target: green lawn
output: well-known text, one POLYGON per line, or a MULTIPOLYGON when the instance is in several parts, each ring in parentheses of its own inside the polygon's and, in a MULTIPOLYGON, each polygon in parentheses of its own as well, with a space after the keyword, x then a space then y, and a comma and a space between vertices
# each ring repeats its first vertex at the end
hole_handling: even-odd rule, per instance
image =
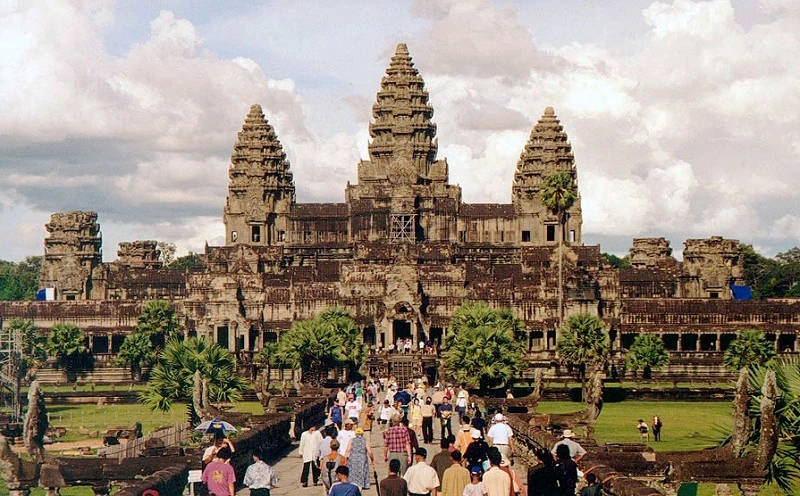
MULTIPOLYGON (((636 425, 639 418, 649 421, 655 413, 660 416, 664 425, 662 432, 662 442, 649 444, 657 451, 676 451, 701 449, 715 446, 726 437, 732 426, 732 405, 727 402, 669 402, 625 401, 627 402, 605 404, 596 426, 596 438, 599 443, 636 443, 640 441, 636 425)), ((572 402, 541 402, 537 411, 541 413, 567 413, 579 410, 583 404, 572 402)))
POLYGON ((184 421, 188 418, 187 407, 183 404, 175 404, 169 412, 154 412, 142 404, 112 404, 99 409, 93 404, 87 405, 54 405, 48 406, 47 410, 50 415, 51 426, 66 427, 68 431, 62 441, 75 441, 88 438, 77 433, 80 426, 88 430, 99 430, 100 437, 109 428, 117 426, 131 426, 138 421, 142 423, 144 433, 146 434, 160 427, 168 427, 184 421))

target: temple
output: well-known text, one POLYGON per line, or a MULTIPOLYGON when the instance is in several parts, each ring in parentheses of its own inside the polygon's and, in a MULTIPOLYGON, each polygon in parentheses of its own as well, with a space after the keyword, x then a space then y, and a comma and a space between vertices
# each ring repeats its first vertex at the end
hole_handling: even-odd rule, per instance
POLYGON ((41 287, 55 289, 55 302, 0 303, 1 318, 32 318, 41 329, 60 321, 72 321, 88 331, 95 354, 113 354, 135 323, 136 312, 144 299, 163 298, 174 301, 187 335, 205 336, 234 351, 255 351, 275 340, 297 320, 311 317, 332 305, 350 310, 360 326, 366 343, 384 349, 401 337, 443 343, 451 314, 467 300, 511 308, 524 324, 530 363, 548 367, 554 357, 559 316, 590 312, 608 322, 613 350, 622 351, 640 333, 658 333, 672 352, 674 373, 696 373, 710 357, 717 357, 744 327, 765 330, 781 352, 799 350, 800 301, 744 301, 735 299, 731 288, 743 284, 743 262, 737 240, 717 238, 687 240, 681 261, 674 259, 669 241, 663 238, 633 239, 630 268, 617 269, 603 262, 599 246, 583 244, 580 195, 567 213, 564 223, 543 205, 539 194, 546 175, 565 171, 578 184, 576 161, 569 139, 553 108, 547 107, 532 130, 510 179, 509 204, 464 204, 460 186, 449 183, 449 163, 437 155, 437 129, 425 84, 404 43, 398 45, 383 78, 371 113, 369 158, 357 164, 357 184, 346 184, 343 203, 297 203, 293 174, 282 145, 259 105, 252 105, 235 143, 229 170, 228 196, 223 211, 225 246, 208 246, 197 268, 187 272, 161 267, 155 241, 121 243, 116 261, 103 263, 98 215, 92 212, 54 213, 47 229, 41 287), (563 244, 564 298, 558 299, 558 242, 563 244))

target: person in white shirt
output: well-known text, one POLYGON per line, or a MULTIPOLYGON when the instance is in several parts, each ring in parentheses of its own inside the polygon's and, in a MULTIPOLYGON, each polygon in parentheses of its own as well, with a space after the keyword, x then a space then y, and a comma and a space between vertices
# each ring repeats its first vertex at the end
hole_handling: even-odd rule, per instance
POLYGON ((337 437, 337 439, 340 444, 339 450, 339 454, 344 457, 351 440, 355 437, 354 424, 349 418, 344 421, 344 430, 340 431, 337 437))
POLYGON ((480 467, 472 467, 471 474, 471 482, 465 488, 462 496, 484 496, 487 494, 487 490, 485 486, 481 480, 481 471, 480 467))
POLYGON ((437 489, 440 485, 440 481, 437 473, 435 469, 426 463, 427 450, 421 447, 416 450, 414 458, 416 462, 413 466, 408 468, 403 478, 405 479, 408 485, 408 490, 409 496, 437 496, 437 489))
POLYGON ((502 456, 510 460, 513 455, 513 444, 514 440, 513 435, 513 431, 505 422, 505 418, 500 412, 494 416, 494 424, 488 431, 487 436, 490 446, 497 447, 502 456))
POLYGON ((573 440, 574 434, 571 429, 565 429, 562 434, 562 440, 554 445, 551 452, 555 455, 556 452, 559 445, 565 445, 569 447, 571 458, 577 463, 586 456, 587 452, 579 443, 573 440))
POLYGON ((303 467, 301 475, 301 483, 304 487, 308 487, 308 480, 309 470, 311 470, 313 478, 314 485, 318 485, 320 473, 316 460, 320 444, 322 441, 322 436, 315 426, 312 425, 308 430, 302 433, 300 440, 299 453, 303 460, 303 467))
POLYGON ((346 415, 356 425, 358 424, 362 407, 361 403, 358 401, 351 395, 349 399, 345 405, 345 409, 346 415))
POLYGON ((456 405, 458 413, 460 418, 465 417, 468 403, 469 395, 468 391, 464 388, 463 384, 457 395, 456 405))

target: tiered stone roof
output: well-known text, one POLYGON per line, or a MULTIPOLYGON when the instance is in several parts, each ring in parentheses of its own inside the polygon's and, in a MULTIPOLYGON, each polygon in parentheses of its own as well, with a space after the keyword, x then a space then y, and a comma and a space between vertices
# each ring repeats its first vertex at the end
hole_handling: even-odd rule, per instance
POLYGON ((416 182, 419 176, 426 177, 432 163, 436 160, 437 144, 435 137, 436 125, 432 123, 433 109, 428 101, 429 95, 425 89, 423 80, 410 58, 406 44, 400 42, 381 82, 381 89, 377 94, 377 101, 373 107, 374 122, 370 123, 370 134, 373 139, 368 148, 371 161, 377 165, 386 165, 390 179, 394 182, 416 182))
MULTIPOLYGON (((253 198, 261 196, 264 201, 266 191, 272 192, 276 199, 289 197, 294 200, 295 188, 290 166, 282 146, 274 130, 265 117, 260 105, 256 104, 251 107, 240 132, 231 158, 229 191, 230 197, 239 196, 248 196, 248 206, 252 207, 253 198)), ((262 213, 267 208, 261 208, 262 213)))
POLYGON ((533 129, 517 164, 512 191, 514 197, 534 199, 544 178, 553 172, 562 171, 568 172, 575 178, 576 174, 575 161, 569 140, 552 107, 547 107, 543 115, 533 129))

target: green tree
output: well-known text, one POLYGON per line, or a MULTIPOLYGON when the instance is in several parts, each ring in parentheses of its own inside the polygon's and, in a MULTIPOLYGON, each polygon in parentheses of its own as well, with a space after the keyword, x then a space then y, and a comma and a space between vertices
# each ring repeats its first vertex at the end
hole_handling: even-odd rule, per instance
POLYGON ((561 360, 569 365, 578 367, 581 379, 585 379, 585 370, 587 365, 602 366, 606 361, 609 348, 609 338, 603 321, 598 317, 588 314, 577 314, 569 317, 561 328, 561 335, 557 341, 558 354, 561 360))
POLYGON ((723 358, 724 365, 730 370, 735 372, 745 368, 757 365, 764 365, 770 363, 776 356, 775 344, 766 339, 763 332, 756 330, 748 329, 750 330, 742 330, 726 351, 723 358))
POLYGON ((38 288, 42 257, 36 256, 34 257, 27 257, 24 261, 19 263, 4 261, 0 261, 0 300, 8 301, 11 300, 34 300, 38 288))
POLYGON ((522 362, 523 346, 517 335, 521 322, 507 309, 494 309, 484 302, 463 304, 453 315, 448 333, 443 361, 445 371, 457 381, 479 387, 483 392, 492 387, 504 386, 519 372, 522 362))
POLYGON ((644 379, 650 379, 653 370, 658 370, 669 363, 669 355, 661 337, 653 334, 639 334, 634 340, 626 355, 626 367, 635 373, 642 369, 644 379))
POLYGON ((600 255, 602 260, 608 265, 614 268, 627 268, 631 267, 630 258, 630 254, 623 257, 619 257, 616 255, 610 253, 602 252, 600 255))
POLYGON ((57 358, 59 362, 68 372, 72 372, 85 365, 90 356, 86 344, 86 339, 83 332, 78 326, 68 323, 60 323, 54 325, 51 329, 47 345, 49 353, 57 358))
POLYGON ((184 341, 173 338, 168 340, 151 372, 146 391, 140 394, 140 400, 154 410, 166 411, 170 410, 174 402, 190 401, 192 397, 194 374, 198 369, 209 384, 209 398, 215 402, 227 402, 236 401, 241 398, 241 392, 247 385, 245 379, 237 374, 236 359, 232 353, 218 345, 195 337, 184 341))
POLYGON ((204 266, 203 261, 199 255, 190 252, 188 255, 177 257, 168 267, 169 269, 185 271, 191 271, 199 269, 204 266))
POLYGON ((142 372, 143 368, 154 363, 156 356, 155 350, 150 339, 146 334, 139 332, 136 332, 126 337, 118 352, 116 359, 116 364, 122 366, 126 366, 130 368, 132 380, 140 380, 142 377, 142 372))
POLYGON ((153 300, 146 303, 141 313, 137 319, 137 323, 134 332, 145 334, 151 341, 154 347, 159 351, 169 339, 178 338, 180 334, 178 321, 176 313, 169 301, 161 300, 153 300))
POLYGON ((276 360, 291 367, 302 371, 303 381, 315 386, 322 386, 330 370, 336 368, 346 366, 350 371, 357 370, 365 360, 366 348, 353 319, 345 310, 330 308, 313 318, 294 322, 290 330, 281 335, 275 355, 276 360))
POLYGON ((22 343, 21 358, 25 369, 22 373, 26 374, 39 367, 47 361, 47 339, 41 336, 31 320, 17 319, 11 319, 8 324, 11 330, 19 333, 22 343))
POLYGON ((568 217, 568 212, 577 198, 577 188, 570 172, 562 171, 552 173, 544 178, 540 195, 540 200, 545 207, 556 216, 559 224, 558 247, 558 310, 559 328, 563 322, 563 250, 564 230, 568 217))

